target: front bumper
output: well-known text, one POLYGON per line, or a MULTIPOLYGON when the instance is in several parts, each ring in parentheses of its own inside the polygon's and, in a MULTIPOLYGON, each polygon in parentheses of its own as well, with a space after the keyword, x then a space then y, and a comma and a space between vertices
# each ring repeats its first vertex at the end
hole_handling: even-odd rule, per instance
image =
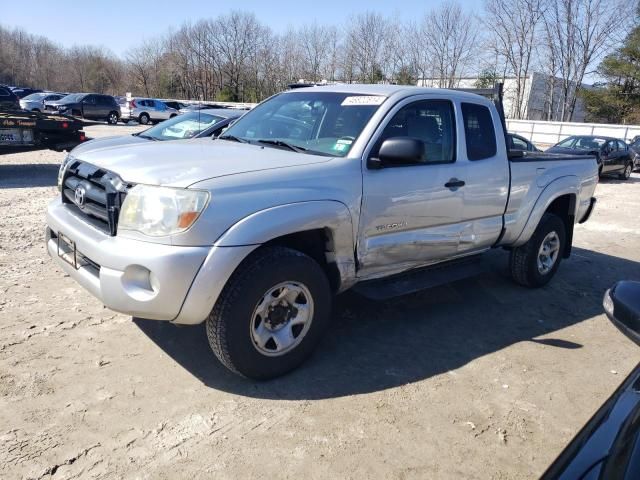
POLYGON ((189 247, 157 244, 107 235, 76 216, 58 198, 51 202, 47 211, 47 250, 53 261, 69 275, 110 309, 140 318, 171 321, 184 324, 196 324, 202 322, 210 312, 227 280, 247 253, 256 247, 189 247), (58 238, 60 234, 75 243, 75 251, 81 260, 75 266, 64 260, 60 255, 58 238))

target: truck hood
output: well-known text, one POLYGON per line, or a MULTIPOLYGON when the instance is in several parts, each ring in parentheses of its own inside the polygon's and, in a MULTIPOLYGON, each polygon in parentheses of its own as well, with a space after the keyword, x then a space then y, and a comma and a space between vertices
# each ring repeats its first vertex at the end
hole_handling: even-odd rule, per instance
POLYGON ((152 141, 139 144, 129 144, 122 146, 107 146, 101 148, 73 151, 69 154, 77 159, 111 171, 117 174, 126 182, 179 187, 186 187, 206 179, 243 173, 305 165, 330 161, 332 157, 327 157, 289 151, 283 149, 264 146, 237 143, 229 141, 204 138, 191 141, 152 141))

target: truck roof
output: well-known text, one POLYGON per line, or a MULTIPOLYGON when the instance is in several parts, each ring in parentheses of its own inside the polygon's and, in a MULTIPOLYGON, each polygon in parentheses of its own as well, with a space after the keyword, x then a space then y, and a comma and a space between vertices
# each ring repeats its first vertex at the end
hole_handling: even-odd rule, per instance
POLYGON ((472 99, 476 101, 481 98, 488 102, 488 100, 480 95, 472 93, 456 90, 437 88, 432 88, 404 85, 376 84, 327 84, 293 89, 282 93, 292 93, 310 91, 321 91, 341 93, 348 93, 370 95, 379 95, 389 97, 396 94, 403 96, 422 94, 447 94, 457 98, 465 98, 472 99))

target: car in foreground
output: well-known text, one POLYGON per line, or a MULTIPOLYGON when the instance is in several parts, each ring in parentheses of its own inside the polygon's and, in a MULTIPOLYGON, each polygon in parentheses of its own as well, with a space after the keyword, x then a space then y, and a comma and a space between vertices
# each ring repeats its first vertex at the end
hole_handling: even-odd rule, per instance
POLYGON ((510 150, 515 150, 531 152, 542 152, 535 145, 524 137, 512 133, 508 133, 508 137, 509 147, 510 150))
POLYGON ((90 150, 109 148, 119 146, 142 144, 155 141, 185 140, 205 137, 216 138, 232 123, 246 112, 241 111, 227 110, 204 110, 200 112, 193 112, 177 116, 172 118, 141 132, 120 136, 98 138, 88 141, 74 150, 74 155, 83 154, 90 150))
POLYGON ((136 97, 120 105, 121 120, 126 123, 132 120, 136 121, 143 125, 151 123, 155 123, 169 119, 179 115, 179 111, 173 108, 168 107, 165 103, 157 99, 145 98, 140 98, 136 97))
POLYGON ((53 101, 45 101, 45 111, 78 117, 90 120, 97 120, 106 121, 113 125, 117 124, 120 117, 120 108, 113 96, 100 94, 88 93, 74 93, 66 96, 59 100, 53 101))
POLYGON ((546 150, 547 153, 553 153, 579 155, 591 155, 596 157, 598 161, 600 175, 616 175, 621 179, 628 180, 633 170, 633 159, 629 147, 623 140, 610 137, 600 136, 571 136, 546 150))
POLYGON ((45 110, 45 102, 52 102, 60 100, 69 94, 64 93, 47 92, 37 92, 26 96, 19 101, 21 109, 29 111, 41 112, 45 110))
POLYGON ((0 85, 0 110, 20 110, 20 106, 19 99, 13 92, 10 88, 2 85, 0 85))
POLYGON ((245 114, 216 140, 204 139, 176 142, 154 142, 70 153, 59 170, 59 193, 47 210, 47 250, 56 264, 108 307, 133 316, 188 325, 205 323, 210 346, 222 363, 233 372, 256 379, 272 378, 294 369, 311 354, 328 326, 333 295, 351 288, 370 298, 382 299, 457 280, 482 271, 482 254, 493 248, 507 248, 513 281, 530 288, 546 285, 571 253, 574 223, 587 221, 594 207, 598 177, 596 159, 588 156, 509 153, 501 102, 466 92, 394 85, 332 85, 291 90, 275 95, 245 114))
MULTIPOLYGON (((542 476, 542 480, 572 480, 576 479, 605 480, 615 479, 632 480, 640 478, 640 363, 612 395, 592 417, 542 476)), ((616 327, 636 344, 640 345, 640 281, 622 281, 617 283, 605 293, 603 304, 606 314, 616 327)))

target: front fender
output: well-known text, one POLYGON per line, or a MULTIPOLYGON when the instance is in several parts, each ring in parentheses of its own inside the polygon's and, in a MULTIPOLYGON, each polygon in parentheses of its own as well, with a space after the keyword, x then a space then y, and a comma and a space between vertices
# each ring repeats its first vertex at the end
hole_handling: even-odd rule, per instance
POLYGON ((578 207, 578 201, 580 190, 580 179, 576 176, 566 176, 557 179, 549 183, 541 192, 528 217, 523 229, 518 237, 512 245, 515 247, 523 245, 530 239, 544 214, 554 200, 564 195, 573 195, 574 198, 572 215, 575 217, 578 207))
POLYGON ((299 232, 317 229, 327 229, 331 241, 329 262, 334 262, 340 274, 340 290, 344 290, 353 284, 355 280, 354 230, 351 214, 346 205, 337 201, 323 200, 292 203, 270 208, 256 212, 244 218, 225 231, 213 245, 217 247, 230 247, 263 244, 282 236, 299 232))

